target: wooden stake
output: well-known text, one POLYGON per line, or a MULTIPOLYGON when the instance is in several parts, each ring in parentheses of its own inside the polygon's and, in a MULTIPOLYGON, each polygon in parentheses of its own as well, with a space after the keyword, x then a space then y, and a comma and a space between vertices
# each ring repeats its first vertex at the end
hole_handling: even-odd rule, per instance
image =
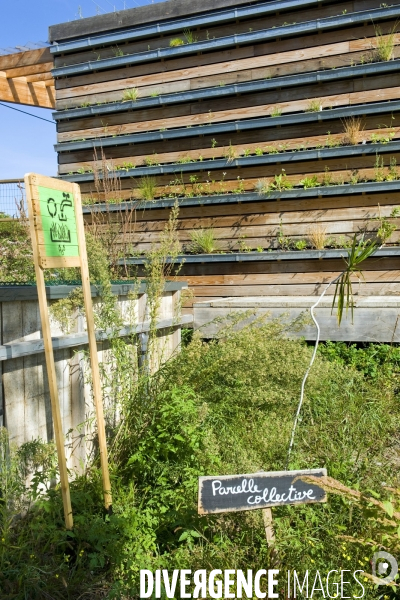
POLYGON ((274 544, 275 540, 275 535, 273 527, 272 516, 272 509, 270 508, 266 508, 262 510, 266 538, 268 545, 270 545, 274 544))
POLYGON ((33 248, 33 254, 37 286, 39 306, 42 328, 50 395, 54 429, 60 474, 60 480, 64 512, 65 526, 70 531, 73 527, 73 519, 67 468, 66 461, 58 392, 54 357, 52 343, 44 277, 42 268, 39 265, 39 253, 37 241, 36 223, 32 199, 36 197, 34 196, 30 178, 25 180, 27 192, 30 229, 33 248))
MULTIPOLYGON (((93 386, 93 393, 97 419, 98 435, 99 446, 103 485, 104 503, 107 511, 111 512, 112 502, 110 476, 109 476, 108 457, 105 428, 103 404, 100 380, 97 350, 97 343, 95 335, 95 331, 92 300, 86 249, 86 245, 83 222, 82 218, 77 218, 77 230, 81 261, 81 274, 88 334, 93 386)), ((78 185, 74 183, 75 210, 77 215, 82 215, 80 189, 78 185)))

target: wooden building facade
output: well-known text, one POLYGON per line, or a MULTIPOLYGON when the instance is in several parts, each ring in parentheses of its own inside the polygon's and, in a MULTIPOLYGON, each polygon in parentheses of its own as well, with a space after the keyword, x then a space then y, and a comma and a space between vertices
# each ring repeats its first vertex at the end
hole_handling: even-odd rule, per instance
MULTIPOLYGON (((396 32, 400 14, 400 0, 391 0, 390 6, 377 0, 174 0, 50 27, 55 83, 59 177, 80 183, 89 223, 94 203, 100 211, 106 195, 102 190, 102 178, 116 177, 119 187, 107 209, 120 215, 121 205, 139 207, 129 233, 133 255, 127 261, 140 267, 146 259, 140 255, 157 243, 177 198, 179 204, 178 231, 182 249, 180 277, 188 281, 196 300, 234 296, 313 296, 342 269, 344 254, 353 235, 375 235, 382 226, 400 224, 396 214, 400 184, 400 33, 396 32), (215 252, 193 255, 193 233, 212 229, 215 252)), ((394 230, 378 253, 365 263, 365 282, 357 289, 360 295, 400 295, 399 232, 394 230)))

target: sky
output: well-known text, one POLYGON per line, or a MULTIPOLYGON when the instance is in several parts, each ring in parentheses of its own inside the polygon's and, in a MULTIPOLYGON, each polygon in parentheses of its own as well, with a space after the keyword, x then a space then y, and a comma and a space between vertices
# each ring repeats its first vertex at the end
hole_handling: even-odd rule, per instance
MULTIPOLYGON (((46 122, 9 108, 12 107, 52 121, 52 110, 6 103, 6 106, 0 105, 0 179, 9 179, 23 177, 26 172, 33 172, 53 176, 57 174, 57 159, 53 146, 56 142, 56 128, 54 122, 46 122)), ((0 22, 0 50, 24 45, 29 42, 44 45, 48 38, 48 26, 70 21, 83 17, 84 18, 117 10, 121 10, 152 3, 152 0, 14 0, 3 7, 0 22)), ((155 3, 161 0, 154 0, 155 3)))

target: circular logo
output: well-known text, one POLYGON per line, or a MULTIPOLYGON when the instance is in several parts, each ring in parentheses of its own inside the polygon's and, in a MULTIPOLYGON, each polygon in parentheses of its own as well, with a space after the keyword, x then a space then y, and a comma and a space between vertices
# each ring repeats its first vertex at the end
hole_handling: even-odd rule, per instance
POLYGON ((398 572, 398 564, 394 556, 389 553, 382 551, 375 553, 372 559, 372 573, 375 577, 379 578, 379 583, 375 582, 379 585, 387 585, 391 583, 395 578, 398 572))

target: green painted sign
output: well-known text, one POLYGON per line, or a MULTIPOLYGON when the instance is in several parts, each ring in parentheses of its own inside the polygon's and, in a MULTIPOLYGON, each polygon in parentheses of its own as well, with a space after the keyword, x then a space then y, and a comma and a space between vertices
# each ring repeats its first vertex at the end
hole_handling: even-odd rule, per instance
POLYGON ((77 229, 74 200, 73 195, 70 193, 39 186, 38 186, 43 237, 44 235, 44 255, 47 257, 79 257, 79 248, 77 234, 77 229))

